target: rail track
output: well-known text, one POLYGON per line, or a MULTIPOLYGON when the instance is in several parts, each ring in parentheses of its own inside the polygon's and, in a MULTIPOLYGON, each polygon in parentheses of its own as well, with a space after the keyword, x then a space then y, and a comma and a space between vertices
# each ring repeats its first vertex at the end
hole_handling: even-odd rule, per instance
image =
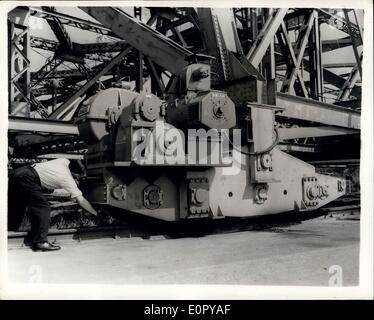
MULTIPOLYGON (((60 222, 66 219, 66 215, 76 215, 76 213, 65 211, 65 213, 52 217, 52 223, 55 219, 55 226, 51 228, 48 236, 50 241, 57 243, 59 242, 72 241, 80 242, 90 240, 107 238, 111 239, 130 238, 139 238, 148 240, 171 239, 187 237, 199 237, 211 234, 228 233, 234 232, 268 230, 270 231, 287 227, 291 225, 303 223, 303 221, 319 217, 335 217, 340 220, 360 220, 360 200, 359 195, 343 197, 327 206, 318 210, 301 213, 286 213, 274 215, 244 218, 226 218, 215 220, 204 219, 196 220, 187 220, 169 223, 140 216, 126 216, 125 220, 121 221, 111 216, 102 217, 101 221, 96 225, 92 223, 87 225, 88 217, 84 213, 80 213, 80 222, 73 227, 65 227, 60 223, 60 227, 56 228, 56 217, 59 216, 60 222)), ((19 232, 8 232, 8 240, 9 248, 21 248, 27 246, 22 242, 27 233, 27 229, 19 232)), ((57 210, 67 210, 67 204, 65 203, 57 210)))

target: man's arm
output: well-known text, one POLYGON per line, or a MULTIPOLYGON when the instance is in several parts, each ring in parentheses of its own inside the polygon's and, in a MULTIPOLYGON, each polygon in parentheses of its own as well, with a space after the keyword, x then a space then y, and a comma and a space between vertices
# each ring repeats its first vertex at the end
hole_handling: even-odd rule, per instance
POLYGON ((97 211, 93 208, 89 201, 82 196, 79 196, 75 198, 80 206, 87 211, 92 214, 96 216, 98 215, 97 211))

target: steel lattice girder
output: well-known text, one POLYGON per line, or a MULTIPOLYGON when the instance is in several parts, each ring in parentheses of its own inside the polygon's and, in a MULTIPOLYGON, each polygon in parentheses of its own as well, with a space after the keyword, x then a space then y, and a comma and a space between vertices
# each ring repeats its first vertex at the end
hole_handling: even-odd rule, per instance
POLYGON ((357 95, 357 92, 355 94, 355 88, 357 90, 355 84, 358 80, 360 77, 361 79, 360 67, 363 56, 361 54, 360 61, 353 69, 352 69, 350 74, 344 84, 341 88, 341 90, 338 95, 338 99, 341 101, 345 101, 350 97, 348 96, 353 95, 357 97, 361 97, 361 89, 359 95, 357 95))
POLYGON ((30 98, 30 89, 29 85, 30 81, 30 63, 29 58, 30 36, 28 22, 29 24, 29 10, 26 8, 16 8, 8 14, 8 30, 9 34, 8 45, 9 65, 10 69, 8 74, 9 88, 9 113, 14 113, 23 112, 23 110, 27 110, 31 103, 30 98))
MULTIPOLYGON (((72 42, 69 35, 64 27, 61 23, 58 17, 54 16, 53 15, 52 19, 47 19, 47 21, 49 25, 59 42, 60 46, 66 50, 71 50, 72 48, 72 42)), ((53 7, 42 7, 42 10, 48 10, 51 12, 56 12, 56 9, 53 7)))
MULTIPOLYGON (((104 62, 104 61, 108 61, 112 58, 107 56, 110 53, 121 51, 125 48, 126 44, 125 41, 115 41, 111 42, 95 43, 81 44, 72 42, 72 48, 70 52, 78 57, 80 57, 84 55, 86 59, 104 62)), ((30 39, 30 47, 55 52, 57 52, 59 48, 59 43, 56 41, 39 37, 31 36, 30 39)))
POLYGON ((88 79, 86 83, 77 91, 62 105, 51 114, 49 115, 48 119, 58 119, 66 109, 68 109, 71 105, 73 103, 80 97, 104 74, 114 66, 121 61, 121 59, 127 55, 132 48, 128 47, 120 53, 111 61, 104 66, 91 77, 93 78, 88 79))
MULTIPOLYGON (((89 43, 83 44, 72 42, 72 51, 79 54, 104 53, 111 52, 115 52, 122 51, 126 45, 126 41, 120 40, 118 41, 109 42, 89 43)), ((43 50, 56 51, 59 45, 57 41, 52 40, 34 36, 31 36, 31 47, 37 48, 43 50)))
POLYGON ((30 46, 34 48, 37 48, 43 50, 52 51, 56 51, 59 44, 57 41, 52 40, 39 37, 35 36, 31 36, 30 39, 30 46))
POLYGON ((32 73, 31 80, 31 87, 34 87, 39 81, 43 80, 50 74, 55 70, 56 70, 58 66, 62 64, 62 60, 61 60, 57 58, 53 58, 49 61, 41 68, 36 72, 32 73))
POLYGON ((64 14, 58 12, 40 8, 36 7, 30 7, 30 15, 49 20, 53 20, 54 18, 58 18, 61 24, 70 26, 78 28, 84 30, 92 32, 117 38, 117 36, 113 33, 111 29, 97 23, 78 18, 64 14))

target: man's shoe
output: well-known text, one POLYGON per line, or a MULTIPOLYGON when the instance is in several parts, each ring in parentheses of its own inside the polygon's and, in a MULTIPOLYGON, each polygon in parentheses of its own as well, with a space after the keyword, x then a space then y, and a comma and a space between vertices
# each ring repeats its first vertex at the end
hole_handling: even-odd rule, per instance
POLYGON ((29 233, 25 236, 23 244, 26 246, 31 247, 33 245, 32 241, 32 237, 30 233, 29 233))
POLYGON ((33 251, 53 251, 60 250, 61 248, 60 246, 54 245, 47 242, 40 242, 42 243, 38 243, 34 244, 33 249, 33 251))

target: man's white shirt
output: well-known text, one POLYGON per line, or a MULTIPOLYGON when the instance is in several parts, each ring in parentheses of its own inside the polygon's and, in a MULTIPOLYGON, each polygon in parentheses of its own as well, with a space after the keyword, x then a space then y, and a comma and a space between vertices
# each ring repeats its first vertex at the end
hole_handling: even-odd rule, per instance
POLYGON ((70 193, 71 197, 74 198, 82 195, 82 193, 79 189, 69 169, 70 160, 62 158, 36 164, 34 168, 39 175, 42 187, 53 190, 58 189, 63 189, 70 193))

